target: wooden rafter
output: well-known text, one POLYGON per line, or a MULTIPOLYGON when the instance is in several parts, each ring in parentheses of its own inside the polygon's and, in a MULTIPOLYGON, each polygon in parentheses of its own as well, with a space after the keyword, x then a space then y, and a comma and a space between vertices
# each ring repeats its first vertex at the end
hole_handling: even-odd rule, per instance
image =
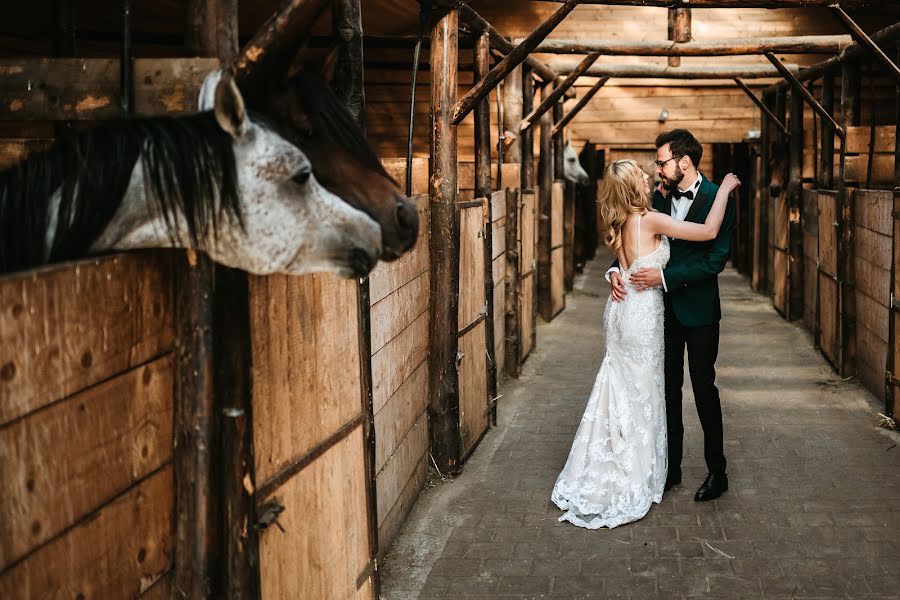
MULTIPOLYGON (((706 79, 763 78, 780 77, 779 71, 775 68, 767 65, 740 65, 684 67, 673 68, 659 65, 605 64, 595 64, 583 74, 590 76, 604 76, 628 78, 663 78, 686 79, 706 79)), ((574 61, 565 59, 550 62, 551 67, 562 75, 572 72, 578 64, 574 61)), ((787 67, 793 73, 797 73, 799 69, 798 65, 792 64, 787 67)))
POLYGON ((592 98, 609 79, 609 77, 601 77, 594 85, 562 119, 554 125, 551 133, 555 136, 559 134, 564 128, 589 102, 592 98))
POLYGON ((853 38, 848 35, 823 35, 819 36, 770 37, 735 39, 720 39, 675 43, 671 41, 633 40, 590 40, 563 38, 546 40, 537 46, 535 52, 559 54, 585 54, 596 52, 607 55, 654 56, 708 56, 753 55, 768 51, 793 54, 810 53, 838 53, 853 45, 853 38))
POLYGON ((542 103, 523 119, 519 126, 521 130, 527 129, 559 100, 574 84, 578 77, 582 75, 599 57, 600 53, 594 53, 589 55, 567 76, 565 80, 550 93, 542 102, 542 103))
POLYGON ((836 134, 843 139, 845 131, 837 124, 831 116, 802 84, 785 66, 774 54, 768 52, 764 55, 792 85, 795 93, 797 92, 801 93, 808 103, 822 119, 830 124, 834 129, 836 134))
POLYGON ((841 7, 837 5, 829 6, 845 25, 855 40, 864 48, 873 55, 884 65, 897 81, 900 81, 900 69, 862 29, 841 7))
POLYGON ((578 4, 580 0, 568 0, 559 9, 529 35, 526 39, 510 52, 458 102, 454 112, 452 121, 454 125, 458 125, 491 90, 517 66, 524 61, 534 49, 578 4))

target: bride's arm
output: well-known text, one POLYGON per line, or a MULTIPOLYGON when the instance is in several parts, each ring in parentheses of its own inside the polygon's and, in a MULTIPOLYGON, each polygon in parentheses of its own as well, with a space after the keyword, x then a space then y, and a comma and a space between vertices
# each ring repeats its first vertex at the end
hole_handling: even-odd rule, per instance
POLYGON ((672 238, 690 241, 707 241, 715 238, 719 231, 726 210, 729 194, 740 185, 740 180, 730 172, 723 180, 716 195, 715 200, 703 224, 677 220, 663 213, 656 212, 648 214, 644 221, 654 234, 662 234, 672 238))

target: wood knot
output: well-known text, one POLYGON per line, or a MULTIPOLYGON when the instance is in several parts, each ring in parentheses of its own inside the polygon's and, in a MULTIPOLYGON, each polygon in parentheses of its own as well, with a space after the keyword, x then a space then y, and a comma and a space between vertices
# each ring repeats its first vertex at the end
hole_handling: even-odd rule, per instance
POLYGON ((92 365, 92 355, 90 351, 85 351, 80 360, 82 367, 87 368, 92 365))
POLYGON ((145 561, 147 552, 145 548, 140 548, 138 552, 137 559, 139 563, 143 563, 145 561))
POLYGON ((21 304, 17 304, 15 305, 14 305, 11 312, 12 312, 13 319, 14 318, 18 319, 24 310, 24 308, 21 304))
POLYGON ((16 372, 16 368, 14 362, 9 362, 0 367, 0 380, 4 381, 8 381, 12 380, 15 376, 16 372))
POLYGON ((34 535, 38 535, 41 531, 42 527, 40 522, 39 520, 35 520, 32 524, 31 529, 32 534, 34 535))
POLYGON ((152 379, 152 372, 150 368, 146 367, 143 372, 142 379, 144 386, 149 385, 152 379))

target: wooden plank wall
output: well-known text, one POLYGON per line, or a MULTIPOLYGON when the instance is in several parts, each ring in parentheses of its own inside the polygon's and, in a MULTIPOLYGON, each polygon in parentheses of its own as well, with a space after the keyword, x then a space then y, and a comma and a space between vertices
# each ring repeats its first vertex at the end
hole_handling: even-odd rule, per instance
MULTIPOLYGON (((414 250, 392 263, 382 263, 370 274, 371 342, 376 440, 376 476, 379 554, 386 552, 422 489, 427 471, 428 435, 427 403, 429 382, 427 365, 428 349, 429 265, 429 237, 427 228, 421 231, 414 250)), ((426 194, 414 197, 421 223, 429 223, 428 198, 426 194)))
POLYGON ((260 533, 258 549, 262 598, 309 597, 374 598, 373 577, 367 576, 370 546, 366 497, 364 414, 361 397, 356 282, 321 273, 300 277, 283 276, 250 277, 251 332, 253 385, 253 434, 257 512, 269 501, 276 501, 285 508, 279 519, 284 532, 273 526, 260 533))
POLYGON ((120 255, 53 266, 0 278, 0 465, 0 593, 0 597, 137 597, 166 587, 174 553, 173 414, 175 367, 175 336, 173 296, 173 254, 163 252, 120 255))
POLYGON ((881 396, 884 391, 884 376, 888 346, 888 326, 891 300, 890 279, 893 227, 893 195, 890 191, 858 190, 854 192, 855 215, 854 260, 856 286, 855 290, 857 313, 856 333, 857 349, 857 375, 862 383, 876 395, 881 396))

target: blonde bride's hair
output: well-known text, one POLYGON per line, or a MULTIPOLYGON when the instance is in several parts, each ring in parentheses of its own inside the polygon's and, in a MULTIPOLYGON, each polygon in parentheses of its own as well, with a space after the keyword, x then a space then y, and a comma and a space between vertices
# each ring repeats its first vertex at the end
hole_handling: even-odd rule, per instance
POLYGON ((646 213, 650 207, 650 197, 644 190, 643 171, 635 160, 626 159, 612 162, 605 170, 604 177, 599 181, 598 199, 601 220, 606 232, 604 243, 615 252, 622 247, 622 230, 629 214, 636 213, 646 213))

